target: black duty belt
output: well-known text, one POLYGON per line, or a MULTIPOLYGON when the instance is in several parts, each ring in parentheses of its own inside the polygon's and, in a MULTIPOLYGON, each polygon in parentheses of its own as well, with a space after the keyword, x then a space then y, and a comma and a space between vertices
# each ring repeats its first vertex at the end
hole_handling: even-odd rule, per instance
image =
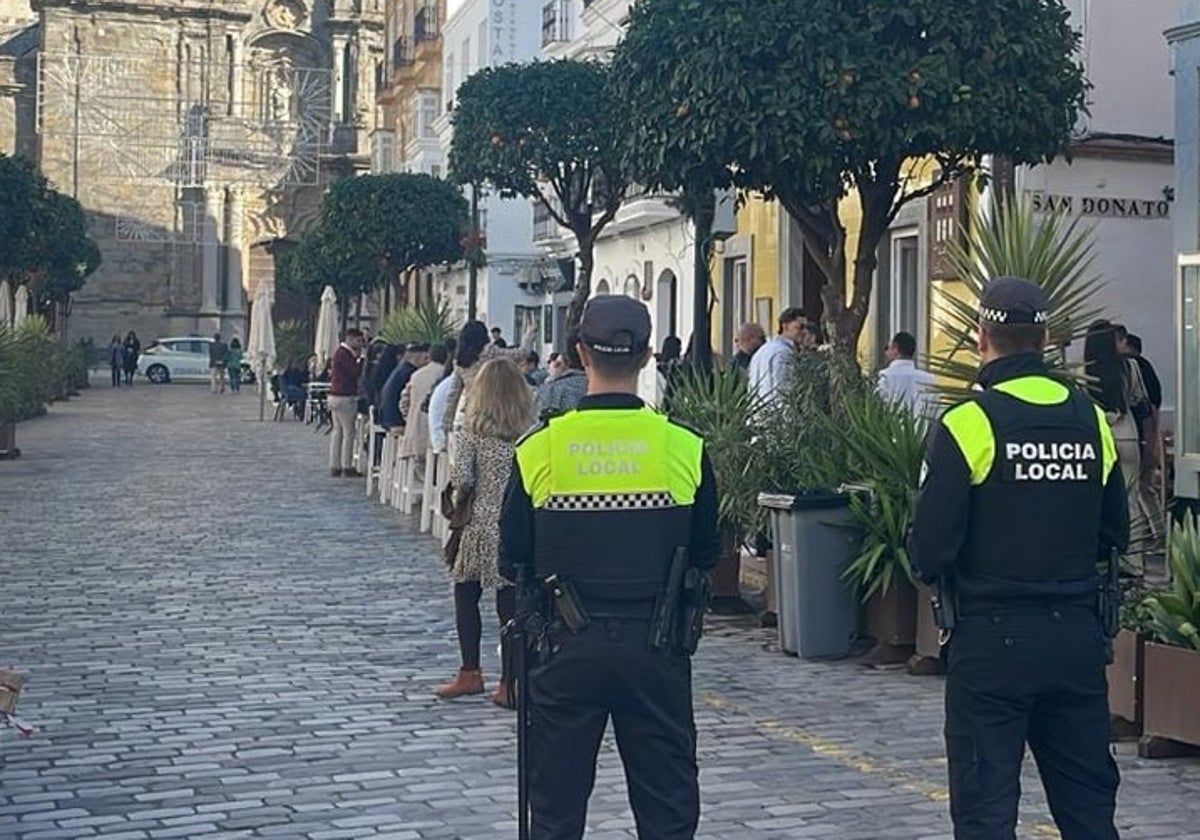
POLYGON ((957 606, 958 616, 965 617, 993 614, 999 612, 1019 612, 1044 611, 1068 608, 1082 608, 1095 610, 1098 605, 1098 593, 1091 593, 1058 597, 1043 596, 1024 598, 1002 598, 960 597, 957 606))
POLYGON ((592 598, 584 598, 584 606, 590 618, 601 620, 649 621, 653 619, 655 605, 653 601, 622 601, 592 598))

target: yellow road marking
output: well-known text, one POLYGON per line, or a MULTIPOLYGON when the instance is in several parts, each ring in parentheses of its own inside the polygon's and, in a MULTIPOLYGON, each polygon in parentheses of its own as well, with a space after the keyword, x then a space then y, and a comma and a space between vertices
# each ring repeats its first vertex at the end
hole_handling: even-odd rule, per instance
MULTIPOLYGON (((770 718, 759 718, 732 702, 710 693, 700 695, 700 703, 708 709, 736 714, 749 719, 754 727, 765 735, 771 736, 804 746, 813 753, 866 775, 878 776, 895 785, 912 790, 933 801, 948 802, 950 793, 947 788, 901 768, 812 733, 800 727, 792 726, 770 718)), ((1052 823, 1038 822, 1028 826, 1034 837, 1050 839, 1061 838, 1057 829, 1052 823)))

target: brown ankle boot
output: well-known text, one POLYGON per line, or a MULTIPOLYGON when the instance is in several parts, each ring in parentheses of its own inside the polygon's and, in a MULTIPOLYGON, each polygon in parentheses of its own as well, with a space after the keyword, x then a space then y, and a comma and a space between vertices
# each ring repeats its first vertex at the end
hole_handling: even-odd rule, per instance
POLYGON ((511 710, 516 708, 516 704, 515 687, 511 686, 507 681, 501 680, 496 690, 491 696, 491 702, 499 707, 511 710))
POLYGON ((454 680, 437 688, 434 694, 441 699, 451 699, 463 696, 481 694, 485 691, 484 683, 481 671, 460 669, 454 680))

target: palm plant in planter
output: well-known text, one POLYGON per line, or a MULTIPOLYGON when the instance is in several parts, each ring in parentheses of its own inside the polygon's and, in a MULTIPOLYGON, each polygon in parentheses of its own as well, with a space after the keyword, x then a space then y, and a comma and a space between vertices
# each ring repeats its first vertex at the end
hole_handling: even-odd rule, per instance
POLYGON ((714 471, 719 493, 719 519, 722 535, 723 555, 714 576, 715 605, 725 610, 736 610, 740 599, 738 588, 741 543, 744 536, 755 531, 759 518, 756 499, 760 486, 759 474, 764 452, 751 442, 755 434, 754 422, 760 414, 760 401, 748 384, 744 370, 731 368, 720 372, 698 372, 682 368, 672 389, 671 416, 693 427, 704 437, 706 449, 714 471))
POLYGON ((1200 746, 1200 538, 1194 517, 1187 516, 1181 524, 1173 526, 1168 542, 1168 564, 1172 581, 1169 589, 1149 596, 1142 601, 1146 625, 1152 640, 1145 645, 1144 664, 1144 731, 1147 736, 1156 736, 1200 746))
POLYGON ((976 338, 978 321, 977 303, 985 285, 995 277, 1018 276, 1042 286, 1051 301, 1046 359, 1051 368, 1074 374, 1066 361, 1066 348, 1086 335, 1087 326, 1102 314, 1093 301, 1103 279, 1094 271, 1095 245, 1093 229, 1061 212, 1036 214, 1029 199, 1010 199, 1001 202, 989 213, 980 205, 973 210, 968 226, 967 245, 951 242, 948 256, 960 281, 959 288, 943 284, 935 286, 936 323, 949 346, 947 354, 929 357, 929 369, 943 379, 943 392, 951 399, 965 397, 979 372, 980 360, 976 338))

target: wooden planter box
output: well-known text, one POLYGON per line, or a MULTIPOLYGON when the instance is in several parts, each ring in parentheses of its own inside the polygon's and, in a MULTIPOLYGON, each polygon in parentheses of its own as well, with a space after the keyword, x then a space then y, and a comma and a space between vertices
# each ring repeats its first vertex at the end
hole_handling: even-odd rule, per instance
POLYGON ((872 662, 879 664, 906 662, 913 653, 917 635, 917 590, 911 583, 905 581, 891 587, 885 595, 873 595, 867 602, 866 613, 867 633, 878 642, 869 657, 872 662))
POLYGON ((1144 644, 1143 730, 1146 738, 1165 738, 1195 746, 1200 746, 1200 652, 1149 642, 1144 644))
POLYGON ((1113 716, 1135 726, 1139 734, 1143 720, 1144 657, 1145 645, 1144 639, 1133 631, 1122 629, 1113 642, 1114 660, 1107 670, 1109 711, 1113 716))

